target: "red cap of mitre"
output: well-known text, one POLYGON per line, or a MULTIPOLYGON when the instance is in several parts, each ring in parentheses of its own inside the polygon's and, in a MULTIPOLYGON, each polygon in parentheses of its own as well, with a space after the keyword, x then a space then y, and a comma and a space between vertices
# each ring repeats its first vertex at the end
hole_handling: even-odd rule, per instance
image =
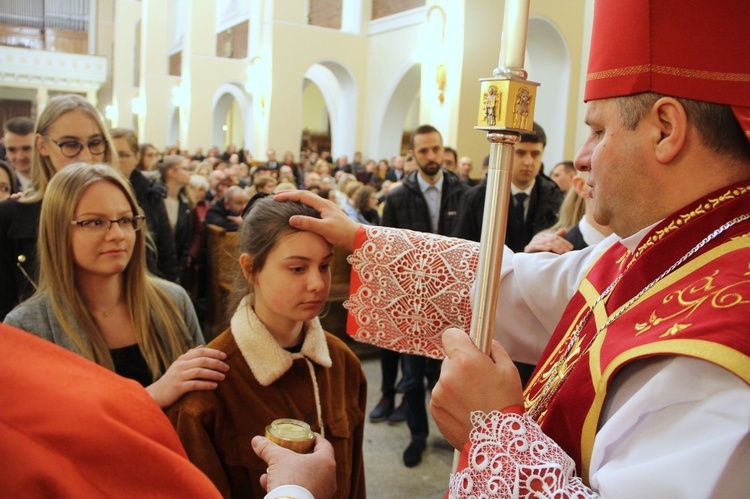
POLYGON ((584 101, 637 94, 650 91, 681 98, 730 105, 750 141, 750 0, 596 0, 588 70, 584 101))

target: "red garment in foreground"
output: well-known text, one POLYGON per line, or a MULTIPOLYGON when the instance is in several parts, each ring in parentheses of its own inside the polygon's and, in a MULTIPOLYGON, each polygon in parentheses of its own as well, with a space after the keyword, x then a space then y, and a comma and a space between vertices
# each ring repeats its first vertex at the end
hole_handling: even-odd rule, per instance
POLYGON ((55 345, 14 328, 0 324, 0 379, 4 380, 0 394, 0 462, 4 463, 0 477, 0 489, 5 497, 220 497, 214 486, 187 458, 174 430, 165 415, 141 386, 55 345))

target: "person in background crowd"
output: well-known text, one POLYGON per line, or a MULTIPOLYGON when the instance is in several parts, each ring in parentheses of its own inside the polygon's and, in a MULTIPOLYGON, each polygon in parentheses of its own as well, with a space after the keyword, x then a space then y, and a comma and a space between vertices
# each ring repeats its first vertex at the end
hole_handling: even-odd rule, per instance
POLYGON ((194 154, 190 157, 195 161, 202 162, 206 157, 203 153, 203 148, 201 147, 197 147, 196 146, 194 154))
POLYGON ((590 195, 590 188, 586 182, 588 172, 578 172, 573 179, 572 188, 568 193, 561 207, 558 223, 548 230, 537 234, 525 248, 525 252, 550 251, 561 254, 574 249, 578 250, 598 244, 613 232, 609 227, 597 223, 593 216, 594 206, 593 200, 590 195))
POLYGON ((219 169, 220 170, 213 170, 208 177, 210 188, 206 196, 206 200, 212 201, 221 197, 222 197, 228 186, 225 182, 227 179, 227 175, 224 171, 219 169))
MULTIPOLYGON (((390 191, 386 197, 381 224, 386 227, 394 227, 445 235, 451 235, 455 229, 456 215, 466 187, 456 174, 442 167, 444 160, 444 153, 442 137, 439 131, 430 125, 422 125, 415 130, 411 139, 411 152, 418 164, 418 171, 408 174, 401 186, 390 191)), ((439 373, 439 361, 418 355, 404 354, 402 358, 404 378, 403 387, 407 421, 410 431, 410 441, 403 454, 404 466, 413 467, 420 463, 426 446, 429 428, 425 402, 425 382, 433 384, 439 373)), ((369 417, 376 421, 393 410, 398 359, 391 351, 381 350, 382 386, 383 397, 369 417)))
MULTIPOLYGON (((522 252, 534 235, 549 228, 557 222, 559 209, 563 199, 562 193, 552 181, 542 173, 543 152, 546 145, 546 134, 540 125, 534 123, 533 128, 535 133, 522 133, 520 141, 514 147, 514 152, 511 177, 511 196, 507 221, 505 244, 515 252, 522 252)), ((480 242, 487 182, 486 176, 481 183, 469 190, 458 210, 458 220, 454 237, 480 242)), ((528 382, 535 366, 527 363, 516 362, 524 386, 528 382)))
POLYGON ((459 160, 457 164, 457 173, 462 180, 470 187, 478 184, 478 182, 470 177, 471 172, 473 164, 471 158, 467 156, 462 156, 459 160))
POLYGON ((232 144, 229 144, 224 152, 221 157, 221 158, 224 162, 229 161, 232 155, 237 153, 237 149, 236 145, 232 144))
POLYGON ((174 155, 168 155, 158 160, 156 166, 166 195, 163 200, 174 243, 175 252, 178 269, 178 283, 184 273, 187 265, 192 239, 192 229, 191 216, 192 204, 186 192, 186 188, 190 182, 191 172, 186 158, 174 155))
POLYGON ((280 165, 276 158, 276 150, 270 147, 267 151, 267 161, 265 165, 268 168, 272 170, 277 170, 280 165))
POLYGON ((34 132, 34 121, 26 117, 17 117, 9 120, 4 124, 4 131, 3 144, 5 148, 7 159, 15 171, 15 176, 20 185, 20 190, 25 191, 31 187, 32 183, 32 175, 34 132))
MULTIPOLYGON (((208 179, 210 175, 213 170, 212 166, 206 162, 200 162, 195 169, 194 174, 202 176, 208 179)), ((209 187, 210 190, 210 184, 209 187)))
POLYGON ((78 95, 68 94, 53 97, 38 117, 35 128, 32 168, 32 185, 18 201, 10 199, 0 202, 0 319, 4 318, 11 309, 34 292, 38 278, 38 260, 36 248, 39 229, 39 216, 47 185, 55 173, 76 162, 103 162, 111 164, 117 161, 116 150, 98 112, 90 102, 78 95))
POLYGON ((129 181, 133 189, 139 206, 143 211, 146 218, 146 228, 154 244, 147 244, 147 265, 150 272, 157 276, 173 282, 178 282, 180 274, 175 247, 175 243, 164 203, 162 190, 156 186, 146 178, 142 171, 137 168, 137 164, 140 159, 137 138, 133 130, 121 128, 115 128, 110 131, 113 143, 118 153, 119 169, 129 181))
POLYGON ((414 157, 410 154, 406 154, 404 161, 404 174, 407 175, 412 172, 418 170, 418 165, 414 157))
MULTIPOLYGON (((297 190, 297 187, 293 183, 289 182, 281 182, 275 186, 273 193, 275 194, 280 192, 291 191, 297 190)), ((309 191, 319 193, 320 189, 320 184, 315 184, 310 186, 309 191)))
POLYGON ((323 159, 319 159, 316 163, 314 167, 314 171, 319 175, 332 175, 332 164, 323 159))
POLYGON ((348 165, 348 169, 344 171, 351 174, 356 175, 364 171, 364 166, 362 162, 362 155, 361 151, 356 151, 353 157, 353 161, 348 165))
POLYGON ((562 161, 553 167, 550 173, 550 177, 557 185, 560 190, 566 195, 572 186, 573 180, 577 172, 572 161, 562 161))
POLYGON ((208 225, 215 225, 232 232, 237 231, 242 221, 240 215, 249 198, 243 189, 237 186, 232 186, 227 189, 226 193, 213 204, 206 214, 205 223, 208 225))
POLYGON ((118 171, 101 164, 90 165, 81 163, 61 170, 51 180, 42 204, 39 234, 40 282, 36 293, 6 316, 4 322, 55 343, 124 376, 140 382, 162 408, 167 408, 188 391, 214 389, 228 368, 221 360, 225 357, 221 352, 201 347, 203 340, 192 305, 185 291, 175 284, 151 276, 146 272, 144 219, 127 181, 118 171))
POLYGON ((139 160, 136 166, 137 170, 149 172, 153 170, 152 166, 155 161, 159 159, 160 155, 156 147, 149 143, 144 143, 140 145, 139 154, 139 160))
POLYGON ((391 167, 386 175, 386 180, 389 180, 393 182, 397 182, 403 179, 405 172, 404 167, 405 161, 403 156, 395 156, 392 161, 391 167))
POLYGON ((390 167, 387 159, 381 159, 378 163, 375 171, 370 178, 368 184, 374 187, 376 191, 380 190, 384 181, 385 181, 390 170, 390 167))
POLYGON ((294 178, 295 185, 300 185, 302 182, 302 172, 300 167, 295 163, 294 159, 294 155, 291 151, 287 151, 284 155, 283 166, 290 168, 294 178))
POLYGON ((376 189, 371 186, 362 186, 355 191, 352 200, 352 205, 356 212, 356 216, 355 220, 360 223, 371 225, 380 225, 380 215, 378 210, 379 202, 376 189))
POLYGON ((274 190, 278 183, 276 179, 270 176, 263 175, 256 178, 254 182, 255 192, 261 192, 267 194, 272 194, 274 190))
POLYGON ((20 192, 20 187, 15 174, 15 171, 8 162, 0 159, 0 201, 6 200, 13 194, 20 192))
POLYGON ((320 186, 321 175, 315 171, 313 171, 306 174, 305 176, 303 188, 308 189, 313 186, 320 186))
POLYGON ((458 154, 456 150, 448 146, 447 145, 444 149, 445 152, 442 166, 453 173, 457 173, 458 154))
MULTIPOLYGON (((511 179, 511 196, 506 232, 506 245, 514 251, 521 252, 535 234, 550 227, 556 223, 563 195, 554 183, 542 173, 542 162, 544 149, 546 145, 546 136, 541 126, 535 123, 534 128, 535 133, 521 133, 521 142, 515 145, 511 179)), ((483 209, 486 191, 486 177, 479 185, 472 188, 467 194, 459 210, 456 237, 479 242, 484 212, 483 209)))

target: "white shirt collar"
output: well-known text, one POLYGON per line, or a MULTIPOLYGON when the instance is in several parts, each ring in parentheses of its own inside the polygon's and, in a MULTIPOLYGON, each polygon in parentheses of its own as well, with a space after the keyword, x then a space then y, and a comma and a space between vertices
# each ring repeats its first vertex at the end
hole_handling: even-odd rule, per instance
POLYGON ((607 236, 603 234, 587 221, 584 216, 579 222, 578 226, 582 237, 588 246, 594 246, 598 244, 606 238, 607 236))
POLYGON ((620 242, 628 248, 631 252, 635 252, 641 242, 648 232, 652 230, 654 226, 655 226, 662 221, 660 220, 649 226, 644 228, 632 235, 622 239, 620 242))
POLYGON ((444 177, 441 170, 438 173, 438 181, 434 184, 430 184, 422 178, 421 174, 417 171, 417 176, 418 184, 423 195, 429 187, 434 187, 439 191, 437 192, 442 192, 442 188, 444 177))
POLYGON ((533 189, 535 185, 535 179, 533 179, 531 183, 527 189, 522 190, 518 188, 513 184, 511 182, 511 194, 514 195, 522 192, 527 194, 530 197, 533 189))

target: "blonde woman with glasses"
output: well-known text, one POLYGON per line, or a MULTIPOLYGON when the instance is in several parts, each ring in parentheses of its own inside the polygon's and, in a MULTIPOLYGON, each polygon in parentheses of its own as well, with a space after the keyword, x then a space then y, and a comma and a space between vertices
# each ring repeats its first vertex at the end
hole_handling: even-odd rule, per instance
POLYGON ((36 293, 6 316, 5 323, 30 332, 66 348, 143 385, 160 407, 167 408, 188 391, 215 389, 228 369, 222 352, 204 347, 194 310, 186 292, 175 284, 151 276, 146 272, 145 221, 126 179, 117 171, 105 165, 77 164, 57 173, 50 182, 42 204, 38 250, 41 264, 41 279, 36 293))
POLYGON ((61 95, 51 99, 36 121, 31 174, 31 186, 20 200, 8 200, 0 202, 0 321, 16 305, 35 291, 38 278, 38 263, 36 248, 40 208, 48 183, 55 173, 71 164, 80 162, 116 164, 117 155, 107 131, 98 112, 90 102, 78 95, 61 95))

